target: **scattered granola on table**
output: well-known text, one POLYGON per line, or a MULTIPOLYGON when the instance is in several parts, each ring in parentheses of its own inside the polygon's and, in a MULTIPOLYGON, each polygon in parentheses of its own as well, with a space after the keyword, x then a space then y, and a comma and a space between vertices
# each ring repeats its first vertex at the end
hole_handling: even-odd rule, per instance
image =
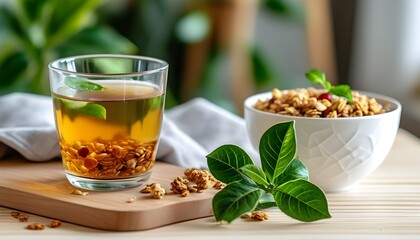
POLYGON ((177 194, 181 194, 181 196, 185 197, 189 195, 190 191, 190 189, 188 185, 189 182, 188 179, 184 178, 180 176, 177 176, 171 183, 171 191, 177 194))
POLYGON ((204 190, 213 187, 217 182, 217 181, 208 170, 202 170, 191 168, 193 169, 188 169, 184 171, 184 174, 190 182, 194 182, 196 185, 197 190, 204 190))
POLYGON ((324 118, 332 118, 351 117, 375 115, 384 113, 388 110, 374 99, 353 91, 352 94, 353 101, 351 104, 347 99, 333 95, 329 95, 325 93, 325 90, 317 89, 311 87, 306 89, 302 88, 298 89, 281 91, 276 88, 272 90, 272 96, 270 99, 262 100, 258 100, 254 107, 259 110, 274 113, 293 116, 324 118))
POLYGON ((45 229, 45 225, 37 223, 33 223, 33 224, 26 225, 28 226, 26 228, 30 230, 43 230, 45 229))
POLYGON ((165 189, 159 184, 156 183, 151 186, 150 193, 153 197, 153 198, 157 199, 161 199, 166 193, 165 189))
POLYGON ((156 199, 162 199, 165 194, 166 194, 166 190, 162 187, 161 186, 160 184, 156 183, 152 183, 147 185, 146 186, 146 187, 141 190, 140 189, 140 193, 150 193, 151 196, 156 199))
POLYGON ((175 193, 180 194, 184 197, 188 196, 191 193, 201 193, 205 190, 213 187, 219 190, 223 188, 225 184, 219 181, 207 170, 203 170, 193 168, 184 170, 185 177, 177 176, 171 183, 171 191, 175 193), (190 183, 194 183, 195 185, 191 187, 190 183))
MULTIPOLYGON (((210 172, 206 170, 202 170, 191 168, 184 171, 185 178, 184 176, 177 176, 170 184, 170 189, 174 194, 179 194, 183 197, 187 197, 191 193, 201 193, 205 190, 212 187, 219 190, 223 188, 226 185, 213 177, 213 176, 210 172)), ((141 188, 140 193, 149 193, 156 199, 161 199, 166 193, 165 189, 161 185, 157 183, 152 183, 147 185, 142 190, 141 188)))
POLYGON ((48 226, 48 227, 53 228, 57 228, 61 226, 61 221, 59 220, 53 220, 48 226))
POLYGON ((248 219, 256 221, 262 221, 267 220, 269 219, 269 215, 266 212, 262 211, 253 211, 253 212, 245 214, 241 216, 241 219, 248 219))
POLYGON ((132 197, 130 198, 125 202, 128 203, 132 203, 138 198, 136 197, 132 197))
POLYGON ((14 211, 13 211, 9 214, 11 214, 11 216, 19 220, 19 222, 27 222, 29 218, 29 216, 21 213, 22 212, 14 211))
POLYGON ((226 185, 226 184, 219 181, 218 180, 214 186, 215 189, 219 190, 223 189, 226 185))
POLYGON ((21 213, 17 211, 13 211, 9 214, 13 217, 15 218, 19 218, 17 217, 20 216, 21 213))
MULTIPOLYGON (((25 215, 20 212, 16 211, 13 211, 9 214, 13 217, 17 219, 21 222, 27 222, 29 218, 29 216, 27 215, 25 215)), ((45 225, 38 223, 34 223, 27 225, 26 229, 33 230, 41 230, 45 229, 45 225)), ((59 220, 54 220, 48 225, 47 225, 48 227, 53 228, 57 228, 61 226, 61 221, 59 220)))
POLYGON ((19 217, 18 215, 18 220, 21 222, 27 222, 29 220, 29 216, 27 215, 20 215, 19 217))
POLYGON ((71 194, 76 195, 85 196, 89 194, 89 192, 84 192, 78 189, 77 189, 72 192, 71 193, 71 194))

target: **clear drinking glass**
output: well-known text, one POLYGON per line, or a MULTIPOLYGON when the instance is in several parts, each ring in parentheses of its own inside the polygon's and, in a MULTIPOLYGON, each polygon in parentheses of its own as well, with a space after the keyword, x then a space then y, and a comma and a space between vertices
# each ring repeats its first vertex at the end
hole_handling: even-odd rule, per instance
POLYGON ((85 189, 94 190, 119 190, 139 186, 148 181, 154 164, 160 135, 164 107, 168 68, 168 64, 162 60, 146 57, 126 55, 86 55, 65 58, 56 60, 49 64, 50 85, 52 94, 56 126, 60 144, 62 160, 67 178, 72 185, 85 189))

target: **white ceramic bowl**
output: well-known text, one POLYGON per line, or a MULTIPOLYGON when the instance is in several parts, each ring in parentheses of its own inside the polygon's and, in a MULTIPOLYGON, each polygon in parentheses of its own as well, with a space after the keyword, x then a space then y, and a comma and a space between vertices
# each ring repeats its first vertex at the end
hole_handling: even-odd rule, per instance
POLYGON ((401 105, 397 100, 377 94, 358 91, 362 94, 373 97, 382 105, 388 105, 390 110, 386 113, 371 116, 338 118, 321 118, 297 117, 271 113, 258 110, 253 107, 258 99, 263 100, 270 99, 273 93, 269 92, 254 95, 246 99, 244 103, 244 115, 248 134, 254 148, 258 151, 259 140, 266 130, 277 123, 294 120, 297 143, 297 156, 308 168, 310 180, 327 192, 335 192, 348 190, 365 178, 379 166, 386 157, 392 146, 399 126, 401 111, 401 105))

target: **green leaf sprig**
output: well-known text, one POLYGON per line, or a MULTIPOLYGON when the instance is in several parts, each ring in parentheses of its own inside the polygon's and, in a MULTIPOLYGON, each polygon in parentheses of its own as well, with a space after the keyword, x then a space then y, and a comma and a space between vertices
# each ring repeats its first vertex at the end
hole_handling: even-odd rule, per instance
POLYGON ((333 86, 326 79, 325 73, 317 69, 313 69, 311 70, 305 74, 306 78, 314 84, 318 84, 324 87, 327 91, 330 94, 345 98, 346 99, 351 103, 353 102, 352 98, 351 89, 349 85, 345 84, 333 86))
MULTIPOLYGON (((99 104, 92 103, 80 101, 67 100, 61 99, 62 103, 68 108, 80 114, 86 115, 97 118, 105 120, 106 118, 106 108, 99 104)), ((98 84, 94 83, 82 78, 74 77, 66 77, 64 80, 64 84, 69 87, 78 91, 102 91, 106 89, 102 86, 98 84)))
POLYGON ((287 215, 295 219, 305 222, 310 222, 331 217, 328 208, 327 200, 322 190, 308 180, 308 172, 305 166, 295 157, 296 149, 296 141, 293 121, 274 125, 263 134, 259 144, 259 149, 262 167, 255 165, 247 153, 239 147, 234 145, 223 145, 206 156, 209 169, 215 178, 228 185, 215 195, 212 202, 213 211, 217 221, 230 223, 237 218, 246 213, 259 209, 263 209, 276 206, 287 215))
POLYGON ((99 104, 92 103, 86 102, 69 100, 65 99, 60 99, 63 104, 69 109, 80 114, 81 114, 104 120, 106 119, 106 108, 99 104))
POLYGON ((79 91, 101 91, 106 89, 104 87, 100 85, 87 80, 82 78, 76 77, 66 77, 64 80, 64 84, 69 87, 79 91))

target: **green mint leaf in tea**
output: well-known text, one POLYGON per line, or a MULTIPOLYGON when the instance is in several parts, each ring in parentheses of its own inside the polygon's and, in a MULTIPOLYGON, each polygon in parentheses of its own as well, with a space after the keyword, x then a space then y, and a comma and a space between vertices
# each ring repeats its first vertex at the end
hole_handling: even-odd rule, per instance
POLYGON ((79 91, 101 91, 106 89, 100 85, 87 80, 82 78, 76 77, 66 77, 64 81, 64 84, 69 87, 79 91))
POLYGON ((91 103, 80 101, 76 101, 64 99, 60 99, 62 104, 69 109, 77 113, 84 115, 90 116, 96 118, 102 119, 106 120, 106 108, 99 104, 91 103))
POLYGON ((89 103, 88 104, 81 108, 77 109, 75 109, 75 111, 81 114, 89 115, 90 116, 101 119, 106 119, 106 108, 99 104, 89 103))

